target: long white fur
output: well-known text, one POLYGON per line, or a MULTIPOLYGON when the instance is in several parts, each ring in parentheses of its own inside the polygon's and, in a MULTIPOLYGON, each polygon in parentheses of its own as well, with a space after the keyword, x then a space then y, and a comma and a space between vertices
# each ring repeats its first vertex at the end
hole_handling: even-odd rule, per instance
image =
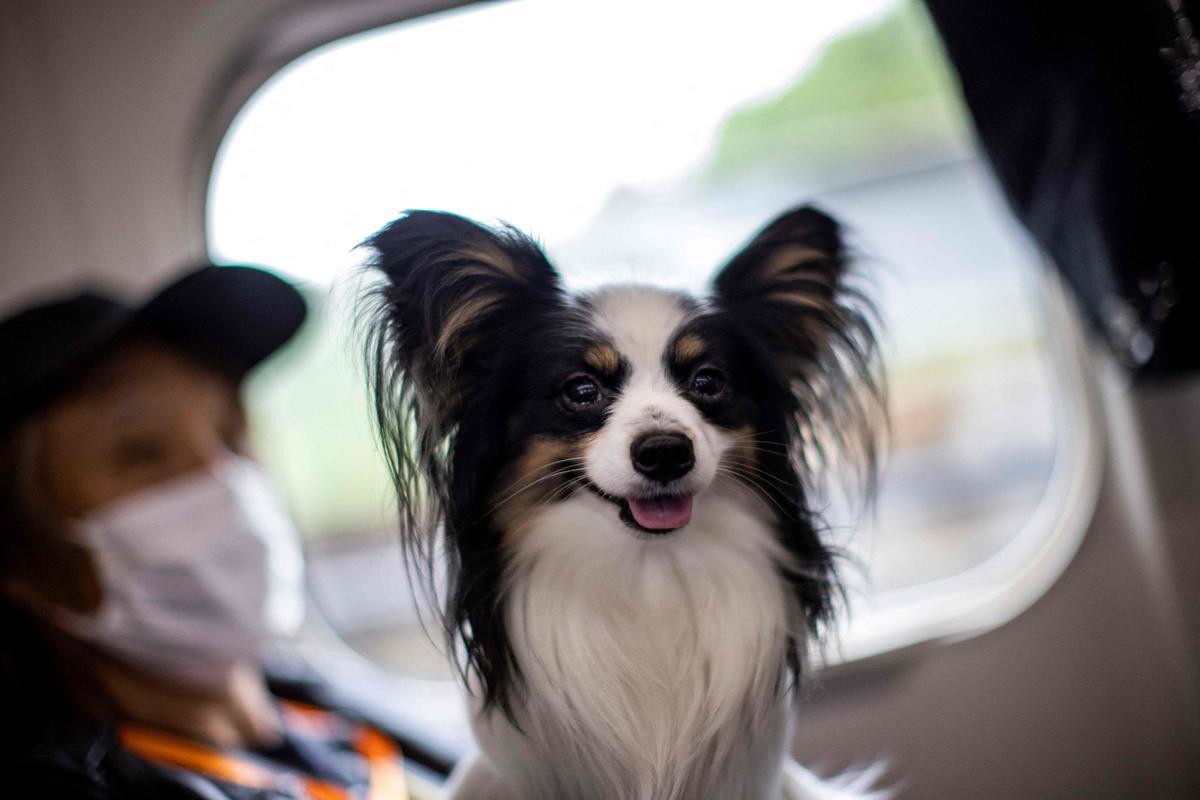
POLYGON ((483 756, 458 773, 450 796, 470 800, 836 800, 864 796, 825 785, 786 759, 793 699, 784 657, 788 635, 803 637, 801 613, 781 579, 779 565, 788 556, 775 539, 773 516, 765 501, 717 469, 732 437, 710 424, 678 392, 665 371, 663 352, 688 311, 678 296, 658 289, 608 289, 592 298, 597 322, 631 366, 627 384, 586 458, 588 477, 607 493, 626 497, 642 485, 629 460, 630 443, 641 431, 663 427, 686 432, 694 441, 697 462, 683 489, 695 494, 692 521, 684 528, 664 537, 642 537, 623 525, 613 504, 585 490, 549 507, 512 532, 505 612, 512 645, 526 679, 526 691, 516 702, 516 729, 499 712, 475 713, 475 730, 483 756))

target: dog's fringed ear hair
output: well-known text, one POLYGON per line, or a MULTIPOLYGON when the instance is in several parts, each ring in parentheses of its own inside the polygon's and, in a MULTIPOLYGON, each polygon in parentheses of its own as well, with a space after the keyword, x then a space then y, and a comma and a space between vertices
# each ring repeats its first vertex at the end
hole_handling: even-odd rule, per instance
POLYGON ((490 372, 497 368, 503 342, 512 342, 529 320, 529 312, 546 307, 546 295, 560 295, 558 276, 537 245, 513 228, 492 229, 451 213, 410 210, 364 243, 374 252, 370 265, 385 277, 375 322, 384 334, 376 339, 377 359, 390 358, 416 395, 420 424, 444 436, 471 404, 473 394, 486 384, 490 372))
POLYGON ((490 703, 498 696, 510 663, 501 642, 504 628, 491 616, 492 606, 472 598, 499 580, 500 558, 479 539, 477 501, 484 496, 479 482, 487 472, 458 461, 500 449, 504 424, 496 394, 508 391, 505 371, 566 299, 557 274, 537 244, 512 227, 490 228, 449 213, 410 210, 364 243, 373 254, 368 266, 382 275, 366 306, 367 367, 381 443, 397 495, 402 549, 415 588, 436 608, 452 653, 463 645, 465 661, 459 668, 479 675, 490 703), (469 583, 463 581, 463 562, 480 559, 469 583), (484 435, 466 435, 473 447, 461 447, 457 436, 466 428, 484 435))
POLYGON ((873 490, 877 438, 884 420, 884 392, 874 330, 878 316, 870 300, 850 283, 850 260, 839 223, 815 207, 803 206, 784 213, 765 227, 716 274, 713 286, 714 300, 759 347, 787 385, 796 403, 788 425, 793 425, 804 481, 819 480, 818 467, 845 460, 873 490))
POLYGON ((493 412, 483 398, 499 382, 491 380, 503 366, 512 343, 527 340, 531 326, 562 296, 557 274, 535 242, 511 228, 492 229, 451 213, 409 211, 363 243, 373 254, 367 266, 383 276, 365 305, 366 363, 380 440, 397 494, 405 558, 432 599, 438 530, 452 509, 450 460, 454 435, 465 421, 485 425, 493 412))

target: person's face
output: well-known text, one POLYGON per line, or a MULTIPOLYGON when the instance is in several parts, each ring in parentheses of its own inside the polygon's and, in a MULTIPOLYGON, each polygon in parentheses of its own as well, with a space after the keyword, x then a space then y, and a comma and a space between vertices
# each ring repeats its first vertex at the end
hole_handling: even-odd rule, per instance
POLYGON ((43 467, 49 505, 61 519, 79 518, 98 507, 165 480, 207 467, 229 452, 242 450, 245 422, 236 387, 232 380, 159 343, 139 341, 122 344, 87 373, 79 388, 48 408, 42 420, 43 467))

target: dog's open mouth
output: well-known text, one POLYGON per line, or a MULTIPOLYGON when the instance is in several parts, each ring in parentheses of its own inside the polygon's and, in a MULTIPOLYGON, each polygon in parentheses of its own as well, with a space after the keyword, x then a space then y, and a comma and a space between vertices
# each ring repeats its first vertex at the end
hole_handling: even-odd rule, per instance
POLYGON ((692 510, 692 497, 688 495, 666 495, 646 498, 626 498, 624 502, 630 515, 639 527, 646 530, 660 532, 675 530, 684 526, 690 521, 692 510))
POLYGON ((621 520, 631 527, 642 532, 652 534, 665 534, 686 526, 692 517, 693 499, 691 495, 667 495, 621 498, 610 495, 589 482, 588 487, 592 492, 617 506, 621 520))

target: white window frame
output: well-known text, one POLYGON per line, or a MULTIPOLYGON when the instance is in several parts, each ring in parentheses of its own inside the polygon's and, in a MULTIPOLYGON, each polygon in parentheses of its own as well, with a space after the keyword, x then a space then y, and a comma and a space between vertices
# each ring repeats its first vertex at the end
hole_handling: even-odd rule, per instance
MULTIPOLYGON (((1048 486, 1033 515, 1001 550, 978 565, 956 575, 874 594, 873 607, 852 620, 825 661, 831 674, 870 668, 875 662, 902 654, 915 655, 925 648, 983 633, 1015 618, 1039 599, 1067 568, 1079 548, 1094 513, 1101 480, 1104 438, 1096 386, 1086 371, 1088 360, 1082 325, 1057 276, 1047 267, 1038 294, 1049 368, 1053 371, 1052 389, 1056 430, 1054 459, 1048 486)), ((208 187, 219 148, 237 113, 274 73, 319 47, 348 36, 468 4, 474 0, 329 0, 283 11, 265 20, 232 59, 223 78, 217 82, 195 138, 197 214, 206 219, 208 187)), ((405 687, 395 698, 446 698, 428 682, 391 673, 362 658, 319 621, 305 637, 305 651, 319 669, 323 664, 336 674, 351 673, 372 688, 382 680, 405 687)))

